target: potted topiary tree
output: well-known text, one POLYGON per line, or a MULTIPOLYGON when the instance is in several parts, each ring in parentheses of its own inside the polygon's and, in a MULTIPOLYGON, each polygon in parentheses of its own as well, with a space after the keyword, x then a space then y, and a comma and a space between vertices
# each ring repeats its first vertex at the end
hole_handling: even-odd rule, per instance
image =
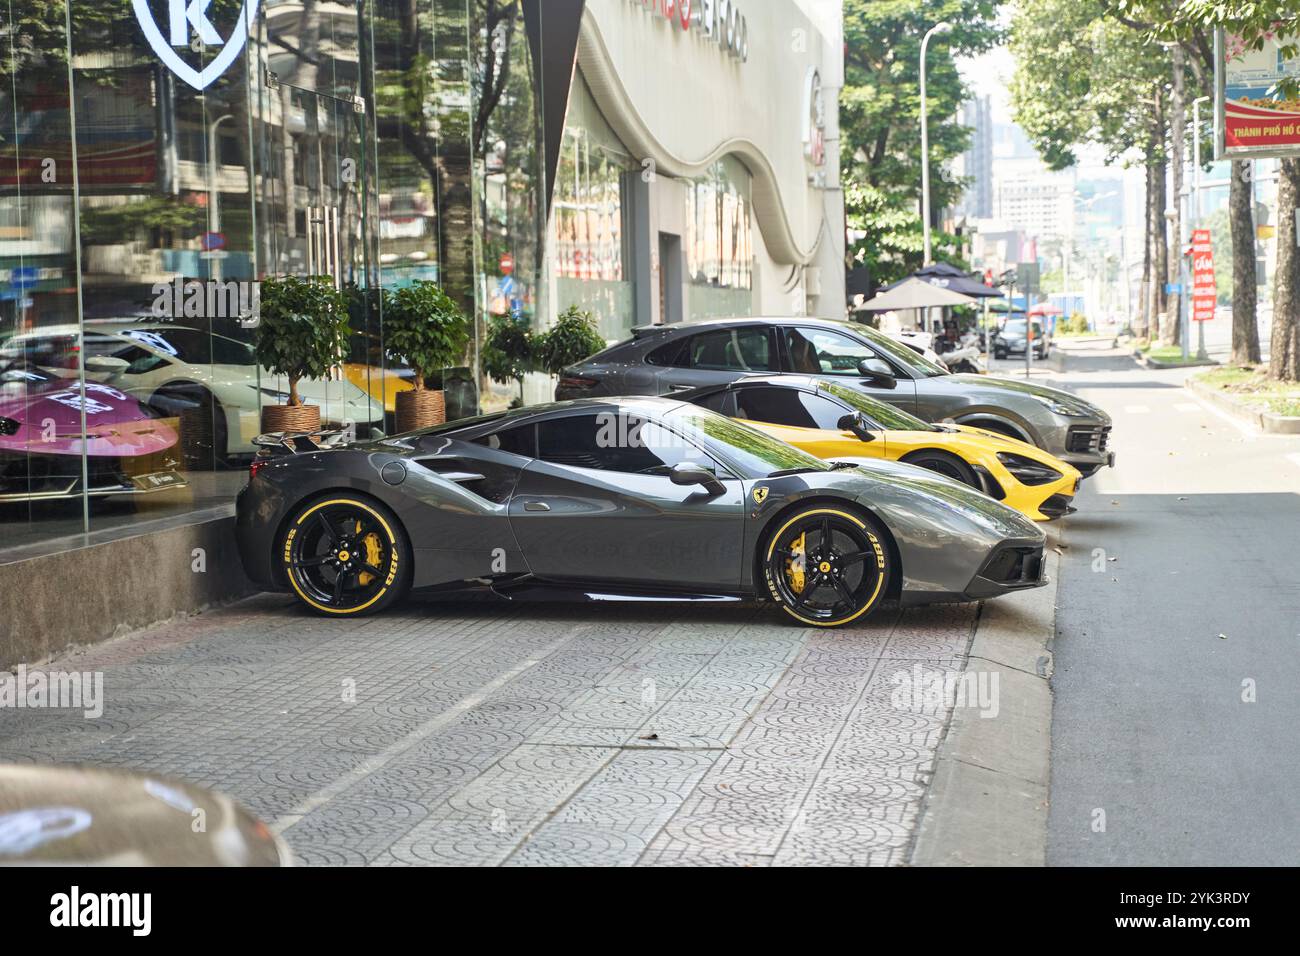
POLYGON ((510 315, 501 315, 493 318, 490 323, 482 354, 483 369, 492 380, 502 384, 517 383, 519 388, 519 397, 512 403, 512 407, 522 407, 524 378, 527 374, 535 369, 534 355, 535 339, 527 322, 510 315))
POLYGON ((468 320, 452 299, 434 282, 421 280, 387 295, 383 311, 385 348, 391 360, 407 362, 415 373, 414 389, 398 393, 396 400, 396 427, 399 434, 429 427, 446 421, 446 402, 441 386, 442 371, 462 360, 469 338, 468 320))
POLYGON ((287 405, 264 405, 261 411, 262 429, 266 432, 312 432, 321 429, 320 407, 303 404, 297 387, 303 379, 322 378, 343 361, 350 335, 347 301, 328 276, 282 276, 263 279, 260 286, 260 320, 254 331, 254 346, 259 365, 275 374, 285 376, 289 385, 287 405))
POLYGON ((595 319, 590 312, 581 311, 575 306, 571 306, 560 315, 552 328, 538 336, 534 349, 536 363, 543 370, 554 376, 562 375, 566 368, 582 361, 607 347, 607 342, 599 333, 595 319))

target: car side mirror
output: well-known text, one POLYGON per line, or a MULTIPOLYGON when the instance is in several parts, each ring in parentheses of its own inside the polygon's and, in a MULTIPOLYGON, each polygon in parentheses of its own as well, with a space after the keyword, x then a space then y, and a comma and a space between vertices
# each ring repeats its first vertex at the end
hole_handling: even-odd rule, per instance
POLYGON ((860 375, 887 389, 895 388, 897 383, 893 370, 886 362, 878 358, 869 358, 861 361, 858 365, 860 375))
POLYGON ((123 359, 110 356, 94 356, 85 359, 85 367, 87 371, 115 374, 120 374, 130 367, 130 363, 123 359))
POLYGON ((710 470, 697 463, 691 462, 682 462, 673 467, 670 474, 670 479, 673 484, 679 486, 702 486, 712 495, 722 495, 725 491, 725 487, 710 470))
POLYGON ((848 431, 864 442, 876 441, 876 436, 870 429, 861 413, 851 413, 844 416, 838 421, 837 426, 840 430, 848 431))

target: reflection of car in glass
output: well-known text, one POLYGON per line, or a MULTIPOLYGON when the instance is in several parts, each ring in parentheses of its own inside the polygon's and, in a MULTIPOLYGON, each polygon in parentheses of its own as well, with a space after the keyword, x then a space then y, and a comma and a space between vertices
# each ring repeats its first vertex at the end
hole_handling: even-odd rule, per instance
MULTIPOLYGON (((1026 338, 1027 322, 1023 319, 1008 319, 996 333, 993 342, 994 358, 1005 359, 1012 355, 1024 355, 1026 351, 1026 338)), ((1034 354, 1039 359, 1046 359, 1050 354, 1050 339, 1041 323, 1035 320, 1032 325, 1034 344, 1034 354)))
POLYGON ((269 828, 225 795, 166 778, 101 769, 28 765, 0 765, 0 865, 85 866, 188 866, 243 867, 293 865, 289 849, 269 828), (203 827, 195 827, 201 815, 203 827))
POLYGON ((906 410, 929 422, 950 421, 1007 435, 1028 442, 1075 466, 1086 477, 1115 462, 1108 448, 1112 420, 1104 411, 1071 393, 1032 382, 982 375, 954 374, 884 334, 860 323, 806 318, 738 318, 638 328, 633 337, 565 370, 556 392, 557 400, 619 395, 664 394, 700 386, 730 382, 747 375, 788 372, 831 377, 853 389, 906 410))
MULTIPOLYGON (((281 403, 287 398, 287 380, 258 367, 252 347, 245 342, 195 328, 156 322, 97 322, 87 325, 84 338, 87 377, 129 393, 165 417, 178 417, 188 409, 211 409, 212 444, 220 456, 254 452, 253 438, 260 432, 260 408, 281 403)), ((350 382, 307 380, 299 383, 299 393, 306 403, 320 406, 323 422, 333 428, 353 423, 361 437, 370 437, 373 428, 383 430, 383 407, 350 382)), ((12 337, 0 349, 0 357, 22 358, 65 378, 77 376, 80 329, 71 325, 41 329, 12 337)))
POLYGON ((267 589, 293 591, 306 606, 325 614, 344 616, 379 611, 413 588, 452 591, 483 587, 509 600, 557 590, 590 602, 645 597, 720 600, 759 597, 775 600, 800 623, 834 627, 860 618, 889 595, 910 602, 980 599, 1042 584, 1043 532, 1023 515, 966 486, 918 468, 891 462, 833 466, 733 419, 672 399, 645 398, 583 401, 526 409, 456 423, 383 441, 323 449, 309 438, 296 438, 252 463, 250 482, 237 501, 237 537, 246 572, 267 589))
POLYGON ((140 495, 187 485, 185 479, 175 471, 177 435, 172 425, 145 410, 135 398, 109 386, 88 382, 83 400, 79 383, 66 381, 38 368, 0 359, 0 501, 24 501, 78 497, 85 490, 92 497, 140 495), (82 463, 83 447, 86 455, 84 482, 82 463))
POLYGON ((980 490, 1036 520, 1052 520, 1074 511, 1070 505, 1080 479, 1078 470, 1029 444, 966 426, 929 424, 906 412, 833 381, 801 376, 750 377, 731 384, 678 393, 674 397, 747 422, 776 437, 820 458, 833 461, 860 456, 900 461, 926 468, 980 490))

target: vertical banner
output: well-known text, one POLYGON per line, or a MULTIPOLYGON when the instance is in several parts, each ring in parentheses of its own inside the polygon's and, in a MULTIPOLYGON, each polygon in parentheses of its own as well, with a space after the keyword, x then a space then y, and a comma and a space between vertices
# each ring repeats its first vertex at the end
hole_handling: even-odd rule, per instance
POLYGON ((1285 58, 1284 51, 1300 43, 1300 36, 1274 36, 1264 39, 1259 49, 1253 49, 1237 36, 1220 31, 1216 34, 1215 109, 1216 131, 1216 158, 1240 158, 1300 155, 1300 57, 1285 58))
POLYGON ((1211 229, 1198 229, 1193 231, 1191 248, 1192 262, 1193 289, 1192 293, 1193 321, 1200 322, 1213 321, 1217 304, 1217 292, 1214 269, 1214 261, 1211 229))

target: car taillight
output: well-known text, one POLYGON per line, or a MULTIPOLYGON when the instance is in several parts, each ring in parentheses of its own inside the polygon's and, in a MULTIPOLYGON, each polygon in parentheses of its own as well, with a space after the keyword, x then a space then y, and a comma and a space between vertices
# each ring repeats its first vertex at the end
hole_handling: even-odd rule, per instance
POLYGON ((565 377, 560 380, 560 388, 584 390, 591 389, 597 386, 598 382, 592 379, 576 377, 565 377))
POLYGON ((249 478, 250 482, 256 478, 260 471, 270 464, 270 459, 262 459, 254 459, 249 468, 249 478))

